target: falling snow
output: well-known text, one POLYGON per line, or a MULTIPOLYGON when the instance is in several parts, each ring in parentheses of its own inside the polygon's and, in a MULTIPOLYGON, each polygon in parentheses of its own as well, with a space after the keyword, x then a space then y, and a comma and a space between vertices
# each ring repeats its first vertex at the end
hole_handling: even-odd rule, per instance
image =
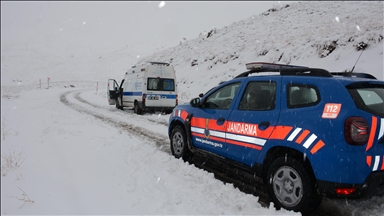
MULTIPOLYGON (((178 215, 301 215, 297 213, 262 206, 258 201, 258 197, 242 192, 231 184, 225 184, 206 171, 174 158, 170 153, 167 132, 168 115, 155 114, 135 115, 132 110, 118 110, 106 102, 107 79, 112 78, 120 82, 128 68, 137 63, 149 60, 170 62, 175 67, 178 83, 179 103, 184 103, 215 86, 221 81, 225 81, 245 71, 245 63, 259 61, 318 67, 334 71, 351 70, 360 54, 355 47, 360 42, 371 41, 356 65, 355 71, 370 73, 383 80, 383 2, 303 2, 291 3, 279 2, 272 11, 229 23, 223 28, 217 28, 208 39, 207 34, 186 40, 182 44, 159 50, 148 41, 130 43, 129 34, 121 36, 126 38, 125 43, 116 44, 107 39, 97 38, 100 28, 98 17, 77 19, 68 22, 68 16, 55 20, 45 16, 39 16, 39 23, 30 24, 31 33, 20 41, 2 42, 1 80, 1 132, 2 167, 1 172, 1 215, 23 215, 96 214, 147 215, 151 214, 178 215), (323 59, 318 56, 330 41, 337 41, 337 48, 323 59), (12 166, 4 159, 11 156, 24 162, 18 166, 12 166), (78 28, 81 21, 86 27, 78 28), (190 66, 195 59, 198 65, 190 66), (41 31, 50 34, 37 34, 41 31), (51 79, 48 85, 47 76, 51 79)), ((362 200, 339 200, 324 198, 320 208, 325 215, 384 215, 384 196, 362 200)), ((154 8, 163 11, 169 5, 162 1, 154 8)), ((103 21, 105 27, 112 23, 103 21)), ((157 31, 154 35, 164 34, 157 31)))

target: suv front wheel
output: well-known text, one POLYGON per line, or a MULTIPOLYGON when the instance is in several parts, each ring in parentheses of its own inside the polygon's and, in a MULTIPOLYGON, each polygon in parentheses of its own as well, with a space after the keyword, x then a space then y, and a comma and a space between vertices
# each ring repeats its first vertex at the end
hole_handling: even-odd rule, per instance
POLYGON ((171 135, 171 140, 170 138, 171 143, 171 147, 172 155, 173 155, 177 158, 178 158, 182 157, 185 161, 189 159, 192 155, 187 145, 187 139, 186 134, 182 127, 178 125, 173 128, 171 135))
POLYGON ((321 195, 316 191, 315 180, 308 170, 297 160, 291 157, 287 156, 285 157, 280 157, 273 161, 268 171, 267 180, 267 185, 270 197, 271 197, 277 209, 283 208, 289 210, 298 211, 304 213, 310 212, 317 208, 321 201, 321 195))

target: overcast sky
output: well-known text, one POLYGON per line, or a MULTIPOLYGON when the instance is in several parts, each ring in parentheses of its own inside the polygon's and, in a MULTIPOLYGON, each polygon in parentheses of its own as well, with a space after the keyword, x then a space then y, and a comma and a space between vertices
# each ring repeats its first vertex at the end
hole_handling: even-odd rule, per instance
POLYGON ((209 2, 198 2, 194 1, 188 2, 161 1, 129 2, 124 1, 110 2, 96 1, 74 2, 38 1, 40 2, 1 1, 1 32, 2 44, 9 41, 21 41, 38 40, 45 42, 60 36, 62 41, 73 39, 82 40, 86 43, 108 44, 113 43, 123 44, 144 43, 167 47, 176 45, 185 38, 189 40, 198 37, 199 33, 207 32, 215 28, 221 28, 230 24, 259 14, 271 8, 275 5, 288 3, 289 2, 269 1, 221 2, 217 1, 209 2), (83 30, 87 30, 88 34, 82 34, 83 30), (88 33, 92 32, 91 39, 88 33))

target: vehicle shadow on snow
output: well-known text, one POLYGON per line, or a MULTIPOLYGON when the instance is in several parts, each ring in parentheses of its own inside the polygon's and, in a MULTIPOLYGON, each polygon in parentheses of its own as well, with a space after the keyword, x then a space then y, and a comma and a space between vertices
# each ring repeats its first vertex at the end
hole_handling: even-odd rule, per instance
MULTIPOLYGON (((234 187, 245 193, 253 195, 259 197, 259 203, 264 207, 268 208, 274 205, 268 194, 267 189, 262 180, 262 179, 249 173, 245 171, 240 170, 234 166, 214 159, 208 158, 202 155, 194 154, 187 162, 194 165, 198 168, 203 169, 209 172, 213 173, 215 178, 221 181, 225 184, 228 183, 233 184, 234 187)), ((355 212, 349 212, 344 209, 340 206, 340 202, 336 202, 334 199, 323 198, 323 201, 317 209, 311 213, 301 215, 308 216, 326 216, 351 215, 355 215, 355 212)))

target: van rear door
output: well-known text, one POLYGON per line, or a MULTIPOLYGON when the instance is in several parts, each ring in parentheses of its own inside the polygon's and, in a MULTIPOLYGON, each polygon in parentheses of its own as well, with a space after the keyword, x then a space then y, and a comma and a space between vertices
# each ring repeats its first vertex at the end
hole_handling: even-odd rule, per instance
POLYGON ((148 68, 148 73, 146 103, 146 107, 163 107, 168 108, 176 106, 176 91, 175 78, 175 74, 174 70, 172 66, 156 65, 149 65, 148 68))
POLYGON ((145 106, 148 107, 160 107, 162 106, 161 101, 161 78, 159 77, 148 77, 147 82, 147 93, 145 96, 145 106))
POLYGON ((109 105, 115 105, 116 103, 116 98, 117 100, 119 86, 115 79, 108 79, 107 94, 108 101, 109 105))
POLYGON ((176 93, 175 84, 175 80, 171 78, 163 78, 162 81, 162 88, 163 92, 161 98, 161 102, 163 107, 175 107, 176 105, 176 93))

